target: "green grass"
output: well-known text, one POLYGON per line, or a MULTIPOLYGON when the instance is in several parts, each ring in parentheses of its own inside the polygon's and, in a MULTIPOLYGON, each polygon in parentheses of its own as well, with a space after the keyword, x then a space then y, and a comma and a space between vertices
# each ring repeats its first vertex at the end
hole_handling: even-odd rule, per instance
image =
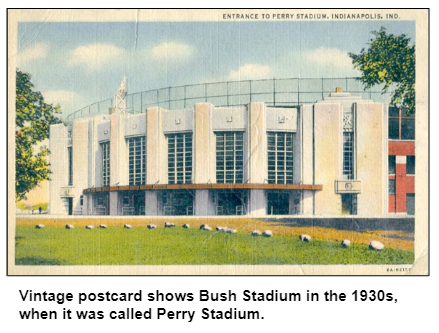
POLYGON ((387 248, 382 251, 372 251, 365 245, 353 245, 345 250, 336 242, 314 240, 309 243, 301 242, 297 237, 275 236, 270 238, 254 237, 247 233, 227 234, 214 231, 207 232, 196 229, 171 228, 151 230, 144 228, 125 229, 121 227, 88 230, 81 228, 67 230, 62 227, 53 226, 42 229, 36 229, 31 226, 16 226, 16 265, 182 265, 259 264, 283 265, 288 264, 395 264, 412 263, 414 259, 414 252, 387 248))

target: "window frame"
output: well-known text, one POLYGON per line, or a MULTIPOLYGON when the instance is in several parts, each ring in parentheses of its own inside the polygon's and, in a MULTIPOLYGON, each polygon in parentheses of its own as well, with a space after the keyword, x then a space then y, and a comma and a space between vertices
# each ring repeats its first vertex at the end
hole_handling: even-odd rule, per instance
POLYGON ((146 185, 146 136, 136 136, 134 137, 130 137, 126 139, 127 143, 128 155, 128 179, 129 185, 146 185))
POLYGON ((102 152, 102 186, 105 187, 110 186, 110 177, 111 173, 110 164, 111 163, 110 156, 110 141, 107 141, 100 143, 102 152))
MULTIPOLYGON (((407 141, 414 141, 416 137, 416 132, 415 113, 407 115, 407 108, 394 108, 390 107, 389 110, 389 121, 388 126, 389 136, 388 140, 407 141), (413 138, 403 138, 403 133, 402 129, 404 120, 405 122, 409 121, 413 122, 413 138), (398 129, 398 133, 397 138, 393 137, 390 137, 390 125, 392 120, 396 120, 397 121, 398 129), (392 110, 398 110, 398 114, 396 116, 394 115, 390 115, 392 110)), ((408 131, 404 131, 404 133, 408 133, 408 131)))
POLYGON ((236 184, 243 183, 244 179, 244 131, 222 131, 220 132, 215 132, 215 137, 216 141, 215 145, 216 161, 216 182, 222 184, 236 184))
POLYGON ((193 132, 185 132, 183 133, 174 133, 166 135, 168 147, 168 184, 192 184, 193 160, 193 132))
POLYGON ((73 150, 72 146, 68 146, 70 147, 67 147, 68 151, 68 186, 73 186, 73 150))
POLYGON ((406 158, 406 175, 415 175, 415 171, 416 161, 415 155, 407 155, 406 158), (414 172, 409 172, 409 159, 413 159, 413 167, 412 165, 413 170, 412 171, 414 172))
POLYGON ((355 179, 355 163, 354 159, 355 149, 355 142, 354 131, 348 132, 343 132, 343 149, 342 172, 344 179, 351 180, 355 179))
POLYGON ((396 195, 396 179, 389 179, 388 192, 389 195, 396 195), (394 185, 391 185, 392 184, 394 185))
POLYGON ((388 174, 391 175, 395 175, 396 173, 396 155, 388 155, 388 174), (391 173, 391 162, 393 165, 393 171, 395 172, 391 173), (392 163, 391 160, 391 159, 393 159, 392 163))
POLYGON ((294 180, 294 145, 295 133, 291 132, 279 132, 269 131, 267 134, 267 179, 269 184, 293 184, 294 180), (270 143, 273 142, 273 145, 270 143))

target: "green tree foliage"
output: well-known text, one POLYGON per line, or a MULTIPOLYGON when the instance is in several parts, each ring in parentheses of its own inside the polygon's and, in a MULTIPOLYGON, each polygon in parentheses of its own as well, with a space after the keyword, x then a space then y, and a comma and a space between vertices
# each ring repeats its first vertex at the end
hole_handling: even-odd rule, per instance
POLYGON ((41 93, 33 90, 34 86, 30 80, 32 76, 17 69, 16 72, 16 128, 15 132, 16 138, 16 201, 26 199, 26 193, 38 185, 41 181, 49 178, 49 166, 47 158, 49 151, 45 146, 40 148, 36 153, 33 146, 49 137, 49 125, 61 122, 56 116, 60 111, 59 105, 55 106, 45 103, 41 93))
POLYGON ((355 68, 359 69, 362 73, 360 80, 367 89, 378 84, 384 84, 383 89, 383 93, 388 91, 389 87, 396 88, 391 98, 391 106, 402 107, 408 107, 408 113, 413 113, 415 110, 415 46, 410 44, 410 39, 403 34, 396 36, 386 33, 386 29, 383 27, 378 31, 373 31, 374 38, 370 40, 367 51, 363 48, 359 54, 349 53, 355 68))

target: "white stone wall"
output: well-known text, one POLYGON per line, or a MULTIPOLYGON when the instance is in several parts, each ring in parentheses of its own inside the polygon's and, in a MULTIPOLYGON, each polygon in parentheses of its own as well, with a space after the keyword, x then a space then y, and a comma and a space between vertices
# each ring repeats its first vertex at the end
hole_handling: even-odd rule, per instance
MULTIPOLYGON (((73 211, 82 209, 82 214, 92 214, 91 194, 85 197, 83 207, 78 206, 84 188, 102 187, 102 154, 100 143, 110 141, 110 186, 128 185, 128 160, 127 137, 146 136, 147 184, 168 184, 167 144, 166 133, 193 132, 193 160, 192 179, 195 184, 216 184, 216 144, 215 131, 244 131, 244 183, 255 184, 267 184, 268 175, 267 158, 267 131, 294 132, 294 184, 323 185, 323 191, 297 190, 290 192, 290 214, 341 216, 341 195, 335 192, 334 182, 342 177, 342 119, 343 109, 357 105, 356 122, 356 160, 357 178, 362 181, 362 192, 358 196, 358 215, 383 214, 387 211, 387 119, 386 106, 341 93, 333 94, 317 104, 302 105, 298 108, 278 108, 268 107, 263 103, 250 103, 247 107, 217 108, 209 103, 197 103, 193 110, 167 110, 157 107, 150 108, 144 114, 114 114, 78 119, 73 122, 73 211)), ((51 158, 50 209, 51 214, 67 214, 66 201, 60 194, 61 187, 68 186, 67 127, 60 124, 51 126, 50 141, 51 158)), ((266 216, 267 197, 265 190, 253 189, 249 191, 247 213, 252 216, 266 216)), ((215 207, 210 190, 195 190, 194 215, 215 215, 215 207)), ((149 190, 145 195, 145 209, 147 215, 162 215, 160 191, 149 190)), ((120 195, 116 192, 111 192, 109 198, 111 215, 121 214, 120 195)))
POLYGON ((83 189, 91 187, 92 180, 91 175, 93 168, 92 162, 93 157, 92 155, 93 141, 92 128, 93 120, 90 118, 83 118, 74 121, 72 129, 72 150, 73 158, 72 162, 73 170, 73 182, 72 186, 73 200, 73 214, 82 214, 83 208, 80 204, 80 197, 83 193, 83 189))
POLYGON ((50 166, 49 197, 49 213, 53 215, 68 215, 68 205, 66 208, 66 201, 61 196, 61 188, 68 186, 68 158, 67 154, 68 138, 68 128, 63 124, 50 125, 49 148, 51 152, 49 156, 50 166))

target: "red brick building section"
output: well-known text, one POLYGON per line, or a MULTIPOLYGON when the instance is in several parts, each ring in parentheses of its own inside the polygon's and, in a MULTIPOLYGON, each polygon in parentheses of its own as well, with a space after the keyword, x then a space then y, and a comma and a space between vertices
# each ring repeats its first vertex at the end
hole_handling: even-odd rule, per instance
POLYGON ((400 213, 414 215, 415 199, 415 118, 414 114, 407 114, 407 109, 389 108, 389 149, 388 153, 389 163, 389 213, 400 213))

